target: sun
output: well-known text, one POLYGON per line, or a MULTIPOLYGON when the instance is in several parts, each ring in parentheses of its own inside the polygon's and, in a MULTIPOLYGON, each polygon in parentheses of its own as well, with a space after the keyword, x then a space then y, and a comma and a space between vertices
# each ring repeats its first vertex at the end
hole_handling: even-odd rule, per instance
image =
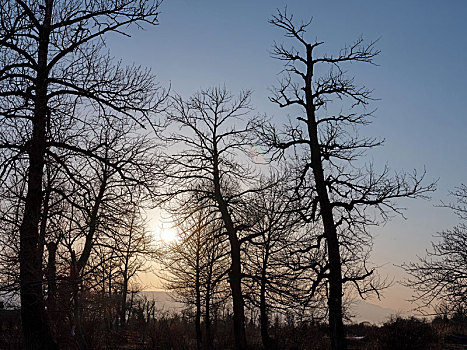
POLYGON ((159 210, 153 210, 148 213, 149 220, 147 224, 148 230, 151 234, 155 243, 158 245, 167 245, 171 243, 175 243, 179 239, 179 235, 177 226, 172 217, 167 213, 163 211, 159 210))
POLYGON ((153 231, 153 235, 156 240, 157 241, 163 244, 167 244, 176 242, 179 236, 178 235, 176 227, 172 225, 169 225, 165 223, 163 223, 155 229, 153 231))
POLYGON ((178 236, 177 231, 175 227, 169 227, 161 227, 160 234, 160 238, 163 242, 170 243, 171 243, 177 240, 178 236))

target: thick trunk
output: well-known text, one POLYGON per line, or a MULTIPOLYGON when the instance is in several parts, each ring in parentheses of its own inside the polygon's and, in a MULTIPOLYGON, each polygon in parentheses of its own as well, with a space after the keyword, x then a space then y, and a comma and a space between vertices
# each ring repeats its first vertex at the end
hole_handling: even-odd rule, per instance
POLYGON ((75 258, 72 258, 72 264, 70 274, 70 280, 72 284, 72 289, 73 311, 74 330, 74 334, 76 337, 77 345, 80 350, 87 350, 88 348, 87 343, 84 336, 81 325, 80 304, 80 295, 79 291, 80 283, 80 277, 75 258))
POLYGON ((311 165, 313 172, 320 208, 320 213, 322 218, 325 237, 327 241, 329 269, 329 296, 328 300, 329 312, 329 323, 331 339, 331 346, 332 350, 346 350, 345 337, 342 316, 342 277, 339 245, 336 227, 333 216, 332 207, 327 190, 323 166, 319 141, 319 135, 315 112, 315 107, 312 94, 313 88, 312 83, 313 69, 312 48, 309 44, 307 47, 307 68, 305 92, 306 98, 306 106, 308 133, 310 140, 309 146, 311 159, 311 165))
POLYGON ((231 267, 229 276, 229 280, 232 293, 233 309, 234 332, 235 342, 235 350, 242 350, 247 349, 245 326, 244 305, 243 296, 241 288, 241 271, 240 248, 239 242, 236 236, 230 237, 231 251, 231 267))
MULTIPOLYGON (((213 172, 215 192, 215 197, 230 243, 231 266, 229 274, 229 281, 232 293, 233 309, 233 314, 235 349, 238 350, 242 350, 247 349, 247 345, 245 329, 244 303, 241 285, 241 280, 242 276, 241 269, 241 264, 240 243, 237 235, 237 231, 235 227, 227 204, 222 195, 217 149, 215 146, 213 161, 213 172)), ((214 140, 216 143, 216 135, 214 135, 214 140)))
POLYGON ((39 226, 42 203, 42 183, 46 144, 46 121, 48 116, 47 97, 47 62, 52 6, 52 2, 47 0, 43 27, 42 25, 39 35, 38 62, 37 74, 35 84, 35 101, 32 131, 32 136, 28 145, 29 165, 27 177, 27 191, 23 219, 20 229, 20 290, 22 327, 24 338, 24 349, 58 349, 57 345, 52 337, 46 317, 42 289, 42 259, 39 235, 39 226))

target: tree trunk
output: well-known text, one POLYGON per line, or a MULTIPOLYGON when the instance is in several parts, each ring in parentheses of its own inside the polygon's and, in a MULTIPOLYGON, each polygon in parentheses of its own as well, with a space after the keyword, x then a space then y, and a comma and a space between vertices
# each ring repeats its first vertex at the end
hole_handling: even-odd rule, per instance
MULTIPOLYGON (((213 161, 213 171, 215 194, 215 198, 227 232, 230 244, 231 266, 229 274, 229 282, 232 292, 235 347, 236 350, 243 350, 247 349, 247 345, 245 329, 244 302, 241 286, 241 280, 242 276, 241 269, 241 264, 240 243, 237 235, 237 231, 235 227, 227 205, 222 195, 219 171, 219 163, 217 151, 217 147, 215 145, 213 161)), ((216 135, 214 135, 214 144, 216 141, 216 135)))
POLYGON ((123 275, 123 280, 122 301, 120 313, 120 326, 125 327, 126 321, 127 301, 128 285, 129 278, 128 273, 130 254, 131 247, 133 234, 133 229, 134 219, 133 217, 130 226, 127 248, 125 254, 125 259, 123 275))
POLYGON ((72 290, 73 310, 74 332, 76 336, 79 350, 87 350, 88 348, 87 343, 83 334, 81 325, 80 304, 80 295, 79 291, 80 283, 80 275, 77 266, 75 258, 73 256, 70 270, 70 280, 72 284, 72 290))
POLYGON ((327 242, 329 269, 329 296, 328 300, 329 312, 329 322, 332 350, 346 350, 345 337, 342 316, 342 277, 339 245, 336 227, 333 216, 332 208, 327 190, 320 149, 318 128, 316 120, 315 109, 312 92, 313 91, 312 80, 314 64, 312 57, 312 47, 308 43, 307 48, 307 71, 305 85, 306 108, 308 133, 310 141, 309 145, 311 158, 311 165, 313 172, 320 208, 320 212, 323 222, 324 234, 327 242))
MULTIPOLYGON (((329 312, 329 323, 331 335, 331 346, 332 350, 346 350, 343 322, 342 317, 342 278, 340 254, 336 227, 333 218, 332 209, 326 187, 317 138, 317 133, 314 133, 315 137, 311 137, 312 141, 312 166, 316 184, 316 187, 320 204, 320 209, 323 222, 324 232, 327 242, 329 269, 329 296, 328 300, 329 312)), ((313 122, 316 130, 316 124, 313 122)))
POLYGON ((125 269, 123 279, 122 297, 122 301, 120 313, 120 326, 123 328, 125 326, 126 322, 127 301, 128 286, 127 267, 128 266, 125 266, 125 269))
POLYGON ((234 327, 235 347, 236 350, 243 350, 247 349, 247 346, 245 328, 244 303, 241 287, 241 270, 240 249, 240 245, 236 235, 233 237, 229 237, 231 248, 231 267, 229 275, 229 280, 232 293, 233 307, 233 317, 234 327))
POLYGON ((213 343, 211 326, 210 309, 210 301, 211 289, 211 285, 208 280, 208 282, 206 288, 205 309, 205 315, 204 319, 205 323, 205 349, 207 350, 211 350, 213 347, 213 343))
POLYGON ((52 321, 51 323, 55 332, 57 331, 55 327, 58 323, 58 314, 56 304, 57 306, 57 298, 56 267, 56 259, 57 243, 52 242, 47 244, 48 255, 47 270, 47 312, 48 316, 52 321))
POLYGON ((266 294, 267 271, 267 267, 269 254, 268 247, 266 247, 265 257, 263 261, 261 273, 260 292, 260 321, 262 342, 265 349, 267 350, 272 349, 276 349, 276 345, 274 340, 270 337, 269 332, 269 320, 267 307, 266 294))
POLYGON ((198 258, 195 284, 196 302, 195 328, 196 328, 197 350, 201 350, 202 342, 201 321, 201 301, 200 282, 199 263, 198 265, 199 258, 197 257, 198 258))
POLYGON ((27 190, 23 220, 20 227, 20 290, 22 327, 24 338, 24 349, 59 349, 51 334, 45 312, 45 308, 42 291, 42 254, 43 248, 39 246, 40 242, 39 235, 39 226, 42 203, 42 184, 46 144, 46 123, 48 115, 47 98, 47 62, 52 6, 52 1, 46 1, 44 22, 39 33, 38 64, 35 86, 36 97, 35 95, 34 115, 32 123, 32 136, 28 144, 29 166, 27 176, 27 190))

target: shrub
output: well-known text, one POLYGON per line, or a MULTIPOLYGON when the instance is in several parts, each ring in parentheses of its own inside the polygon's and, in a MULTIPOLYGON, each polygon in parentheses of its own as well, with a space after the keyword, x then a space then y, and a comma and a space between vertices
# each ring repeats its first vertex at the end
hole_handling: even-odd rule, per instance
POLYGON ((394 349, 403 350, 423 350, 436 349, 438 345, 438 338, 436 332, 428 322, 413 317, 405 319, 400 317, 397 317, 392 319, 381 327, 377 339, 379 350, 390 350, 394 349))

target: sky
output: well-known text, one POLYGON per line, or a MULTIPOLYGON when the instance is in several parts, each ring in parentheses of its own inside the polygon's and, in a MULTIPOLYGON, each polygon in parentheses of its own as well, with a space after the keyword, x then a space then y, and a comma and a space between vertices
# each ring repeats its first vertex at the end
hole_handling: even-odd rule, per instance
POLYGON ((326 52, 331 53, 362 36, 369 41, 378 39, 377 48, 382 52, 376 59, 377 66, 356 64, 349 67, 349 72, 357 81, 374 90, 373 95, 379 99, 371 105, 376 109, 374 123, 364 132, 385 139, 385 145, 369 154, 368 159, 396 170, 427 169, 427 180, 438 180, 438 188, 430 200, 402 201, 401 205, 406 207, 405 219, 397 216, 383 227, 376 227, 372 231, 375 237, 372 261, 381 266, 380 273, 395 281, 393 286, 384 292, 384 299, 370 302, 399 311, 411 310, 412 305, 406 301, 410 296, 410 291, 396 283, 405 275, 398 265, 415 259, 429 248, 433 235, 456 224, 456 217, 446 209, 438 207, 441 201, 450 202, 449 192, 462 183, 467 183, 467 114, 467 21, 467 0, 438 1, 430 0, 394 1, 346 0, 333 1, 219 0, 164 0, 161 8, 160 25, 155 27, 144 26, 144 30, 130 30, 131 38, 114 35, 109 38, 108 45, 113 55, 127 62, 150 67, 157 76, 162 86, 187 97, 202 88, 224 85, 234 93, 244 89, 253 89, 252 103, 257 113, 267 115, 279 124, 287 119, 289 111, 280 109, 269 101, 270 89, 280 76, 282 65, 269 56, 273 42, 289 43, 281 31, 266 22, 277 9, 287 7, 297 20, 314 19, 305 37, 311 41, 317 39, 325 42, 326 52))

